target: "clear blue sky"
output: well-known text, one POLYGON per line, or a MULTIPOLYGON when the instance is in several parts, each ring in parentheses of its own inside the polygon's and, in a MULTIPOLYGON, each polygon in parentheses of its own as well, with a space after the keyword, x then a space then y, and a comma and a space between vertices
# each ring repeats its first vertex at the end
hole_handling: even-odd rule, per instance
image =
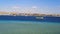
POLYGON ((32 13, 47 13, 45 14, 50 13, 55 14, 53 13, 58 14, 60 13, 60 0, 0 0, 0 11, 8 11, 17 10, 18 12, 22 12, 23 11, 24 12, 29 12, 30 11, 32 13), (28 11, 28 10, 29 10, 29 11, 28 11))

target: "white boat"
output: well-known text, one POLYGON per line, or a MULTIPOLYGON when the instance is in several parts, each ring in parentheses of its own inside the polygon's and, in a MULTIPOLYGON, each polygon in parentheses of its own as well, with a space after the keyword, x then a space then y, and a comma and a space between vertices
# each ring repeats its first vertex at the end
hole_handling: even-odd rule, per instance
POLYGON ((44 17, 36 17, 36 19, 44 19, 44 17))

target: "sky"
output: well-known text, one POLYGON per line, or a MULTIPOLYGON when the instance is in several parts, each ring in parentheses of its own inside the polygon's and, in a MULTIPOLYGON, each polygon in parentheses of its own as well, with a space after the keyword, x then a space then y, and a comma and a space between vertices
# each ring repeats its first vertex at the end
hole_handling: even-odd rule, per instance
POLYGON ((4 11, 9 12, 13 12, 26 13, 33 13, 46 14, 60 14, 60 0, 0 0, 0 11, 2 11, 6 12, 4 11))

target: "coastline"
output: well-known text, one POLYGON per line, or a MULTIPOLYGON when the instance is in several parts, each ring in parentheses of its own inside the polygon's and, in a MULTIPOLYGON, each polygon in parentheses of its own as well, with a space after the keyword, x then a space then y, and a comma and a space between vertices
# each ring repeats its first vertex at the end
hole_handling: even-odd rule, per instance
POLYGON ((1 16, 2 15, 13 16, 51 16, 60 17, 60 14, 45 14, 33 13, 25 13, 13 12, 2 12, 1 10, 0 15, 1 16))

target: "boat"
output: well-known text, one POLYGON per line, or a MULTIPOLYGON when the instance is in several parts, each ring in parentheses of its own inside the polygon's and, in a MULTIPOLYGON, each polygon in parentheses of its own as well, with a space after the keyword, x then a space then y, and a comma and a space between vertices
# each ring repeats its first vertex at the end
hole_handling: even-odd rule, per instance
POLYGON ((44 17, 40 16, 41 17, 36 17, 36 19, 44 19, 44 17))

